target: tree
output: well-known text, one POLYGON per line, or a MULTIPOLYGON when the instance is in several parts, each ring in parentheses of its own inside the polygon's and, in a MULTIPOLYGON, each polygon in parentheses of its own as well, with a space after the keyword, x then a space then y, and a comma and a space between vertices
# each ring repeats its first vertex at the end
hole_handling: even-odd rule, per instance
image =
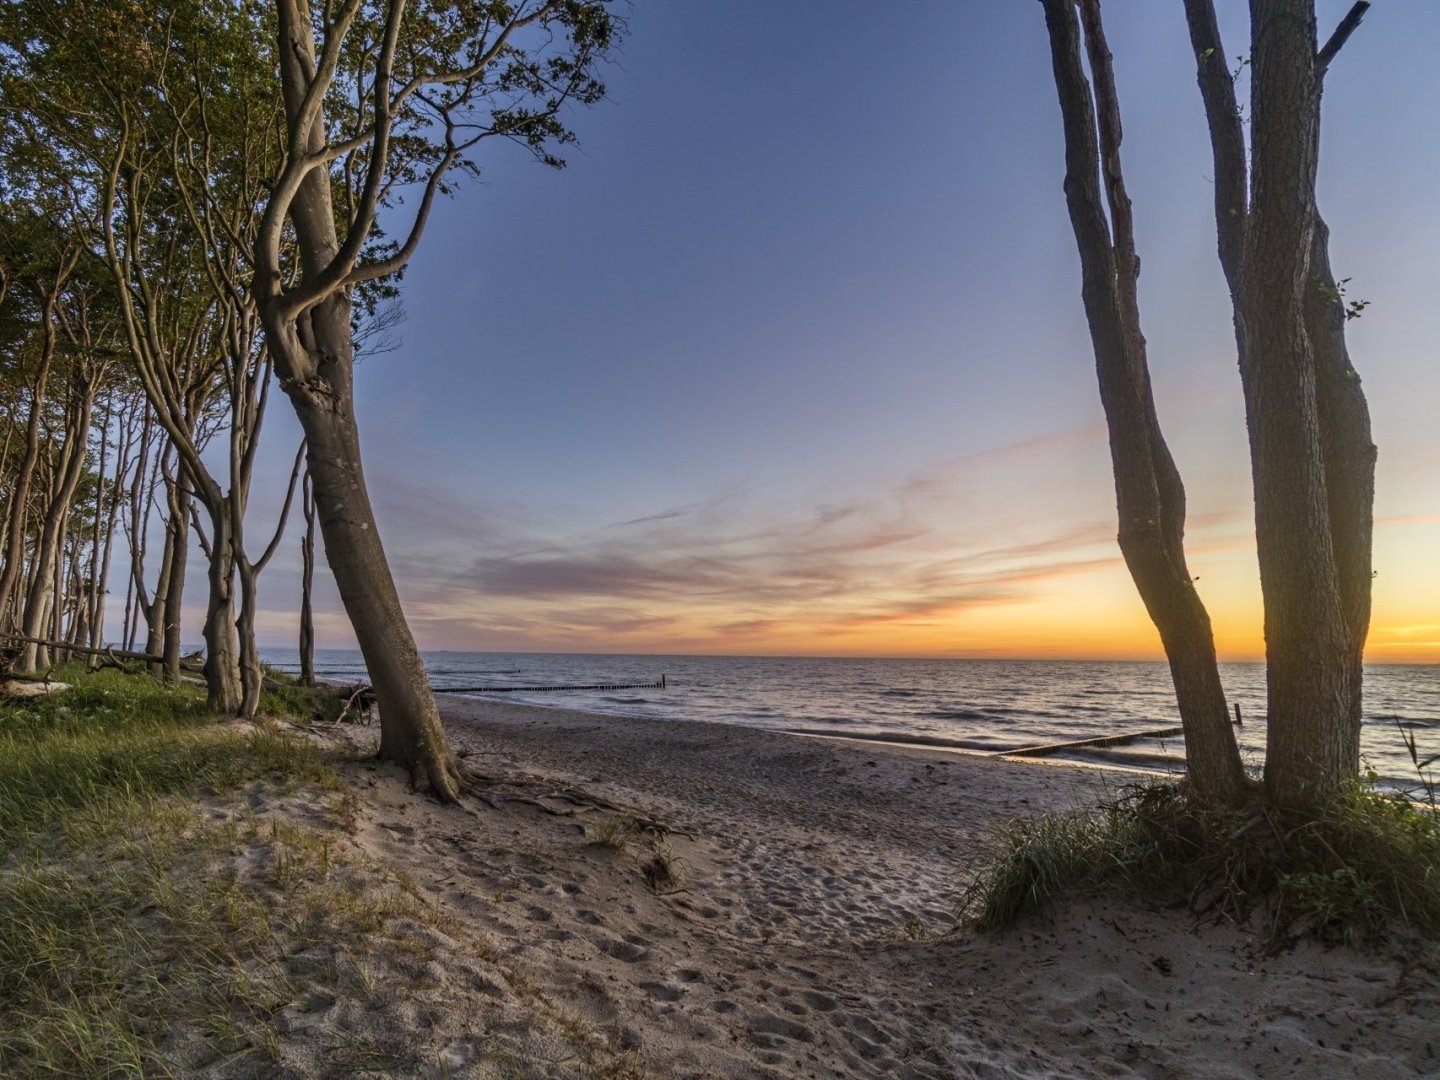
POLYGON ((399 273, 416 249, 437 195, 450 192, 456 171, 475 171, 474 150, 495 137, 518 142, 549 164, 562 165, 553 148, 572 139, 559 117, 568 102, 596 102, 604 91, 593 71, 615 33, 604 0, 528 0, 420 8, 408 14, 402 0, 344 0, 313 11, 307 0, 276 0, 277 60, 283 94, 286 142, 283 161, 271 185, 253 257, 255 294, 280 383, 295 409, 307 439, 307 466, 327 558, 373 683, 381 718, 380 757, 402 764, 442 800, 457 799, 462 781, 460 766, 448 746, 422 660, 406 620, 378 532, 365 481, 353 397, 353 312, 356 289, 399 273), (381 213, 412 192, 417 202, 402 241, 388 244, 376 227, 381 213), (286 251, 286 237, 294 239, 295 259, 286 251))
POLYGON ((1161 431, 1152 392, 1138 306, 1139 259, 1135 248, 1130 206, 1120 163, 1121 124, 1110 55, 1102 32, 1098 0, 1080 0, 1086 49, 1095 85, 1093 94, 1081 60, 1081 32, 1072 0, 1043 0, 1063 121, 1066 150, 1065 196, 1081 259, 1083 300, 1091 333, 1103 406, 1107 421, 1119 519, 1118 542, 1128 568, 1166 651, 1184 731, 1189 782, 1198 798, 1234 804, 1244 793, 1245 778, 1218 671, 1211 623, 1186 564, 1183 543, 1186 508, 1183 483, 1161 431))
MULTIPOLYGON (((1320 94, 1324 71, 1369 5, 1358 3, 1325 48, 1317 50, 1313 0, 1251 0, 1251 137, 1249 149, 1211 0, 1184 0, 1215 162, 1215 208, 1221 265, 1230 289, 1250 444, 1267 649, 1268 731, 1265 779, 1267 798, 1277 805, 1313 808, 1358 774, 1363 645, 1369 622, 1374 452, 1365 400, 1344 343, 1345 311, 1330 268, 1327 232, 1315 206, 1320 94)), ((1082 260, 1083 292, 1110 430, 1123 553, 1169 654, 1185 729, 1190 777, 1198 795, 1233 803, 1244 791, 1238 754, 1219 732, 1225 720, 1208 623, 1183 561, 1183 490, 1155 420, 1135 297, 1138 264, 1119 159, 1120 113, 1097 0, 1077 0, 1094 88, 1093 97, 1080 60, 1080 31, 1072 0, 1043 0, 1066 138, 1066 196, 1082 260)))

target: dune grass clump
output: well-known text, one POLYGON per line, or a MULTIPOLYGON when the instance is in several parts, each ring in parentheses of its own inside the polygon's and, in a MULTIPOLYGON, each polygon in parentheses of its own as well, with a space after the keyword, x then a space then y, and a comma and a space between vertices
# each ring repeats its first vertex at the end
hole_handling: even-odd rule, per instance
POLYGON ((175 1075, 186 1070, 158 1053, 162 1042, 195 1045, 199 1061, 274 1052, 277 1038, 270 1017, 291 991, 276 960, 286 924, 311 908, 303 899, 323 883, 328 859, 297 836, 266 835, 257 821, 209 820, 196 802, 262 779, 279 790, 305 783, 336 791, 339 778, 315 748, 277 733, 218 723, 206 712, 202 691, 111 671, 87 674, 77 668, 56 674, 75 688, 43 698, 0 702, 0 977, 0 1075, 19 1076, 175 1075), (256 874, 288 878, 272 894, 233 871, 234 853, 253 849, 256 874))
POLYGON ((987 866, 962 898, 961 913, 982 929, 1002 927, 1071 895, 1123 895, 1166 906, 1188 905, 1192 910, 1240 922, 1262 913, 1272 939, 1280 941, 1307 934, 1348 941, 1380 938, 1400 927, 1430 934, 1440 931, 1440 819, 1425 802, 1356 782, 1317 812, 1303 815, 1260 806, 1239 810, 1199 806, 1174 783, 1150 782, 1133 787, 1095 809, 1016 822, 997 838, 987 866))

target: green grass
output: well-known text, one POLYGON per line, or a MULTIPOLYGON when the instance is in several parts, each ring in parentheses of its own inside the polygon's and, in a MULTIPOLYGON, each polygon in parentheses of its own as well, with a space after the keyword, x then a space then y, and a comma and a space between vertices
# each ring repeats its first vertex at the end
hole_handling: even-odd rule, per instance
MULTIPOLYGON (((357 796, 322 752, 280 723, 222 724, 206 713, 202 689, 109 670, 90 674, 75 666, 54 674, 74 688, 45 698, 0 702, 0 1077, 184 1077, 200 1072, 254 1075, 285 1067, 287 1005, 305 1012, 309 1001, 342 998, 382 1008, 441 956, 434 932, 460 936, 469 955, 487 958, 486 944, 427 903, 404 873, 331 850, 360 816, 357 796), (285 808, 318 805, 325 819, 312 828, 285 808)), ((589 1075, 629 1079, 641 1075, 632 1059, 525 987, 522 971, 505 971, 506 979, 538 1017, 560 1030, 589 1075)), ((337 1041, 332 1065, 414 1075, 422 1058, 399 1058, 343 1023, 330 1033, 337 1041)), ((314 719, 320 692, 286 688, 267 695, 262 711, 292 723, 314 719)), ((615 841, 639 829, 617 824, 615 841)))
POLYGON ((1174 784, 1153 782, 1139 785, 1095 809, 1068 814, 1050 814, 1014 823, 996 839, 985 869, 963 897, 960 913, 982 928, 1002 927, 1073 894, 1125 895, 1160 905, 1189 905, 1193 910, 1241 921, 1263 911, 1273 941, 1305 934, 1348 941, 1381 938, 1402 927, 1430 935, 1440 930, 1440 819, 1423 802, 1357 783, 1316 814, 1300 816, 1263 808, 1221 811, 1195 806, 1174 784))
POLYGON ((188 1065, 238 1056, 275 1054, 279 1042, 270 1017, 292 990, 277 962, 280 940, 300 920, 313 919, 326 901, 328 855, 297 831, 267 835, 253 816, 207 817, 197 802, 260 781, 279 789, 307 784, 338 791, 339 779, 318 750, 281 734, 214 723, 205 713, 202 691, 189 686, 167 687, 145 677, 71 669, 56 674, 75 688, 46 698, 0 703, 0 969, 0 1075, 92 1077, 178 1075, 186 1070, 157 1051, 162 1042, 191 1046, 188 1065), (253 848, 259 882, 235 871, 234 853, 253 848))

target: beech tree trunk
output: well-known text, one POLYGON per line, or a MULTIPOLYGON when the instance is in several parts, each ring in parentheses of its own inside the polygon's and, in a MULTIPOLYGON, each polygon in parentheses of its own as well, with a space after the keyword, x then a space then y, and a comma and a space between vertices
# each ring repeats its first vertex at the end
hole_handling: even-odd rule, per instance
POLYGON ((460 768, 447 743, 427 673, 404 615, 374 519, 363 472, 358 429, 353 409, 352 356, 349 295, 343 292, 333 293, 301 317, 309 348, 305 349, 296 327, 267 327, 282 386, 295 408, 307 441, 306 466, 311 478, 316 512, 328 562, 369 672, 381 718, 379 757, 405 765, 417 782, 425 782, 443 801, 457 800, 460 787, 460 768), (308 370, 315 374, 296 378, 308 370))
POLYGON ((1139 316, 1137 290, 1139 264, 1119 156, 1121 129, 1117 98, 1097 0, 1080 2, 1090 67, 1096 81, 1093 95, 1081 60, 1081 35, 1072 0, 1043 0, 1066 143, 1065 196, 1081 260, 1082 291, 1109 435, 1119 523, 1118 543, 1127 566, 1166 651, 1185 737, 1188 785, 1199 799, 1225 804, 1238 803, 1248 788, 1219 676, 1211 624, 1187 566, 1184 551, 1185 497, 1183 483, 1162 434, 1154 403, 1139 316))
POLYGON ((236 570, 233 537, 228 504, 222 504, 221 513, 211 514, 212 532, 207 572, 208 592, 204 634, 206 649, 204 672, 207 689, 207 705, 221 715, 236 715, 240 710, 242 697, 236 639, 234 589, 236 570))
POLYGON ((7 528, 3 567, 0 567, 0 618, 7 618, 24 562, 24 546, 29 517, 28 511, 30 492, 40 453, 42 418, 45 406, 48 377, 53 360, 55 343, 50 307, 48 303, 44 316, 46 331, 39 365, 31 390, 29 415, 26 422, 25 448, 12 488, 10 513, 7 528))
POLYGON ((1314 0, 1251 0, 1252 121, 1250 158, 1211 0, 1184 0, 1215 161, 1216 213, 1220 260, 1230 289, 1250 443, 1267 651, 1268 736, 1265 775, 1267 796, 1278 805, 1313 808, 1358 775, 1363 649, 1369 623, 1375 451, 1365 398, 1344 342, 1345 312, 1329 262, 1328 234, 1315 200, 1323 66, 1317 63, 1314 0))
MULTIPOLYGON (((47 638, 47 619, 62 600, 55 590, 54 579, 62 556, 61 545, 74 494, 84 470, 94 385, 84 380, 72 390, 72 405, 67 411, 67 427, 57 463, 53 491, 41 523, 31 570, 31 580, 21 625, 24 637, 47 638)), ((31 642, 27 644, 18 665, 21 670, 34 670, 39 666, 48 666, 48 650, 31 642)))
POLYGON ((161 613, 161 654, 164 658, 163 675, 167 680, 178 681, 180 677, 182 605, 189 544, 189 510, 191 497, 183 482, 178 477, 169 490, 170 519, 167 530, 167 543, 171 545, 171 556, 164 590, 163 605, 158 595, 156 603, 161 613))

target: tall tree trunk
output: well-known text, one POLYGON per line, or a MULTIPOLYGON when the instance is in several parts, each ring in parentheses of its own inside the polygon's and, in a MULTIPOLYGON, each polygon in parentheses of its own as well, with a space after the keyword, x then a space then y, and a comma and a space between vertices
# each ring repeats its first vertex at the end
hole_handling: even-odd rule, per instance
POLYGON ((1268 796, 1280 805, 1314 806, 1358 774, 1363 648, 1370 616, 1374 454, 1365 399, 1344 342, 1344 308, 1335 294, 1326 230, 1315 203, 1323 68, 1317 66, 1313 0, 1251 0, 1252 118, 1250 161, 1247 165, 1243 130, 1211 0, 1184 0, 1215 162, 1219 257, 1231 292, 1255 488, 1257 547, 1265 609, 1269 725, 1265 775, 1268 796))
POLYGON ((28 509, 31 488, 40 453, 42 419, 45 406, 48 377, 54 356, 55 338, 50 312, 48 308, 44 318, 46 330, 39 367, 30 392, 30 411, 26 423, 25 448, 12 486, 11 511, 8 521, 3 566, 0 570, 0 618, 7 618, 24 562, 24 549, 29 516, 28 509))
POLYGON ((282 385, 297 411, 307 442, 307 463, 327 559, 375 690, 381 721, 380 757, 401 764, 445 801, 457 800, 461 782, 460 765, 448 746, 428 676, 405 618, 378 532, 363 475, 358 429, 353 407, 353 361, 348 292, 334 292, 302 316, 308 350, 294 326, 267 324, 267 333, 282 385))
POLYGON ((1346 673, 1335 661, 1348 654, 1348 638, 1331 530, 1315 358, 1305 319, 1307 294, 1317 287, 1309 268, 1316 224, 1314 190, 1318 150, 1319 86, 1314 63, 1316 41, 1313 0, 1254 0, 1252 7, 1252 204, 1242 266, 1240 316, 1245 326, 1248 351, 1242 362, 1255 491, 1257 544, 1264 601, 1268 665, 1267 792, 1281 804, 1307 804, 1325 796, 1358 771, 1358 730, 1352 735, 1346 715, 1352 697, 1346 673))
POLYGON ((1109 434, 1119 522, 1118 541, 1127 566, 1166 651, 1185 737, 1188 781, 1197 798, 1230 805, 1242 799, 1247 786, 1218 671, 1211 625, 1184 556, 1185 498, 1183 484, 1162 433, 1154 403, 1138 309, 1137 286, 1139 266, 1119 156, 1121 129, 1109 51, 1104 39, 1097 0, 1081 0, 1090 65, 1096 84, 1093 96, 1081 58, 1081 35, 1072 0, 1043 0, 1066 142, 1065 194, 1081 260, 1082 292, 1109 434))
POLYGON ((1352 774, 1358 769, 1360 732, 1363 715, 1363 655, 1370 622, 1373 568, 1372 549, 1376 448, 1372 440, 1368 407, 1359 376, 1351 363, 1344 332, 1346 315, 1342 300, 1334 291, 1336 284, 1328 253, 1329 230, 1316 212, 1310 258, 1310 285, 1305 298, 1305 324, 1316 367, 1316 392, 1331 542, 1337 574, 1344 643, 1343 651, 1332 660, 1342 700, 1342 718, 1335 736, 1344 743, 1336 753, 1352 774))
POLYGON ((112 481, 94 591, 95 602, 92 614, 89 645, 93 649, 99 649, 103 644, 109 577, 111 571, 113 547, 125 477, 129 471, 132 435, 129 425, 122 420, 122 436, 117 452, 115 470, 112 481))
MULTIPOLYGON (((60 547, 75 491, 83 474, 87 451, 86 447, 94 389, 90 383, 83 383, 73 391, 73 400, 67 416, 67 428, 58 461, 53 493, 42 520, 22 623, 22 633, 29 638, 47 638, 47 616, 60 605, 61 597, 54 594, 54 577, 61 554, 60 547)), ((48 664, 48 652, 33 643, 27 644, 18 666, 22 670, 32 670, 48 664)))
POLYGON ((314 499, 308 468, 303 479, 302 507, 305 523, 305 530, 301 542, 302 566, 302 581, 299 638, 300 679, 303 685, 311 687, 316 685, 314 657, 315 643, 313 611, 313 585, 315 558, 315 532, 316 520, 314 499))
POLYGON ((163 657, 163 676, 170 681, 178 681, 180 677, 182 607, 189 542, 189 517, 191 496, 183 481, 178 476, 175 483, 169 487, 170 517, 167 528, 167 542, 171 548, 171 557, 165 584, 162 605, 157 587, 156 603, 161 613, 161 646, 160 653, 163 657))

